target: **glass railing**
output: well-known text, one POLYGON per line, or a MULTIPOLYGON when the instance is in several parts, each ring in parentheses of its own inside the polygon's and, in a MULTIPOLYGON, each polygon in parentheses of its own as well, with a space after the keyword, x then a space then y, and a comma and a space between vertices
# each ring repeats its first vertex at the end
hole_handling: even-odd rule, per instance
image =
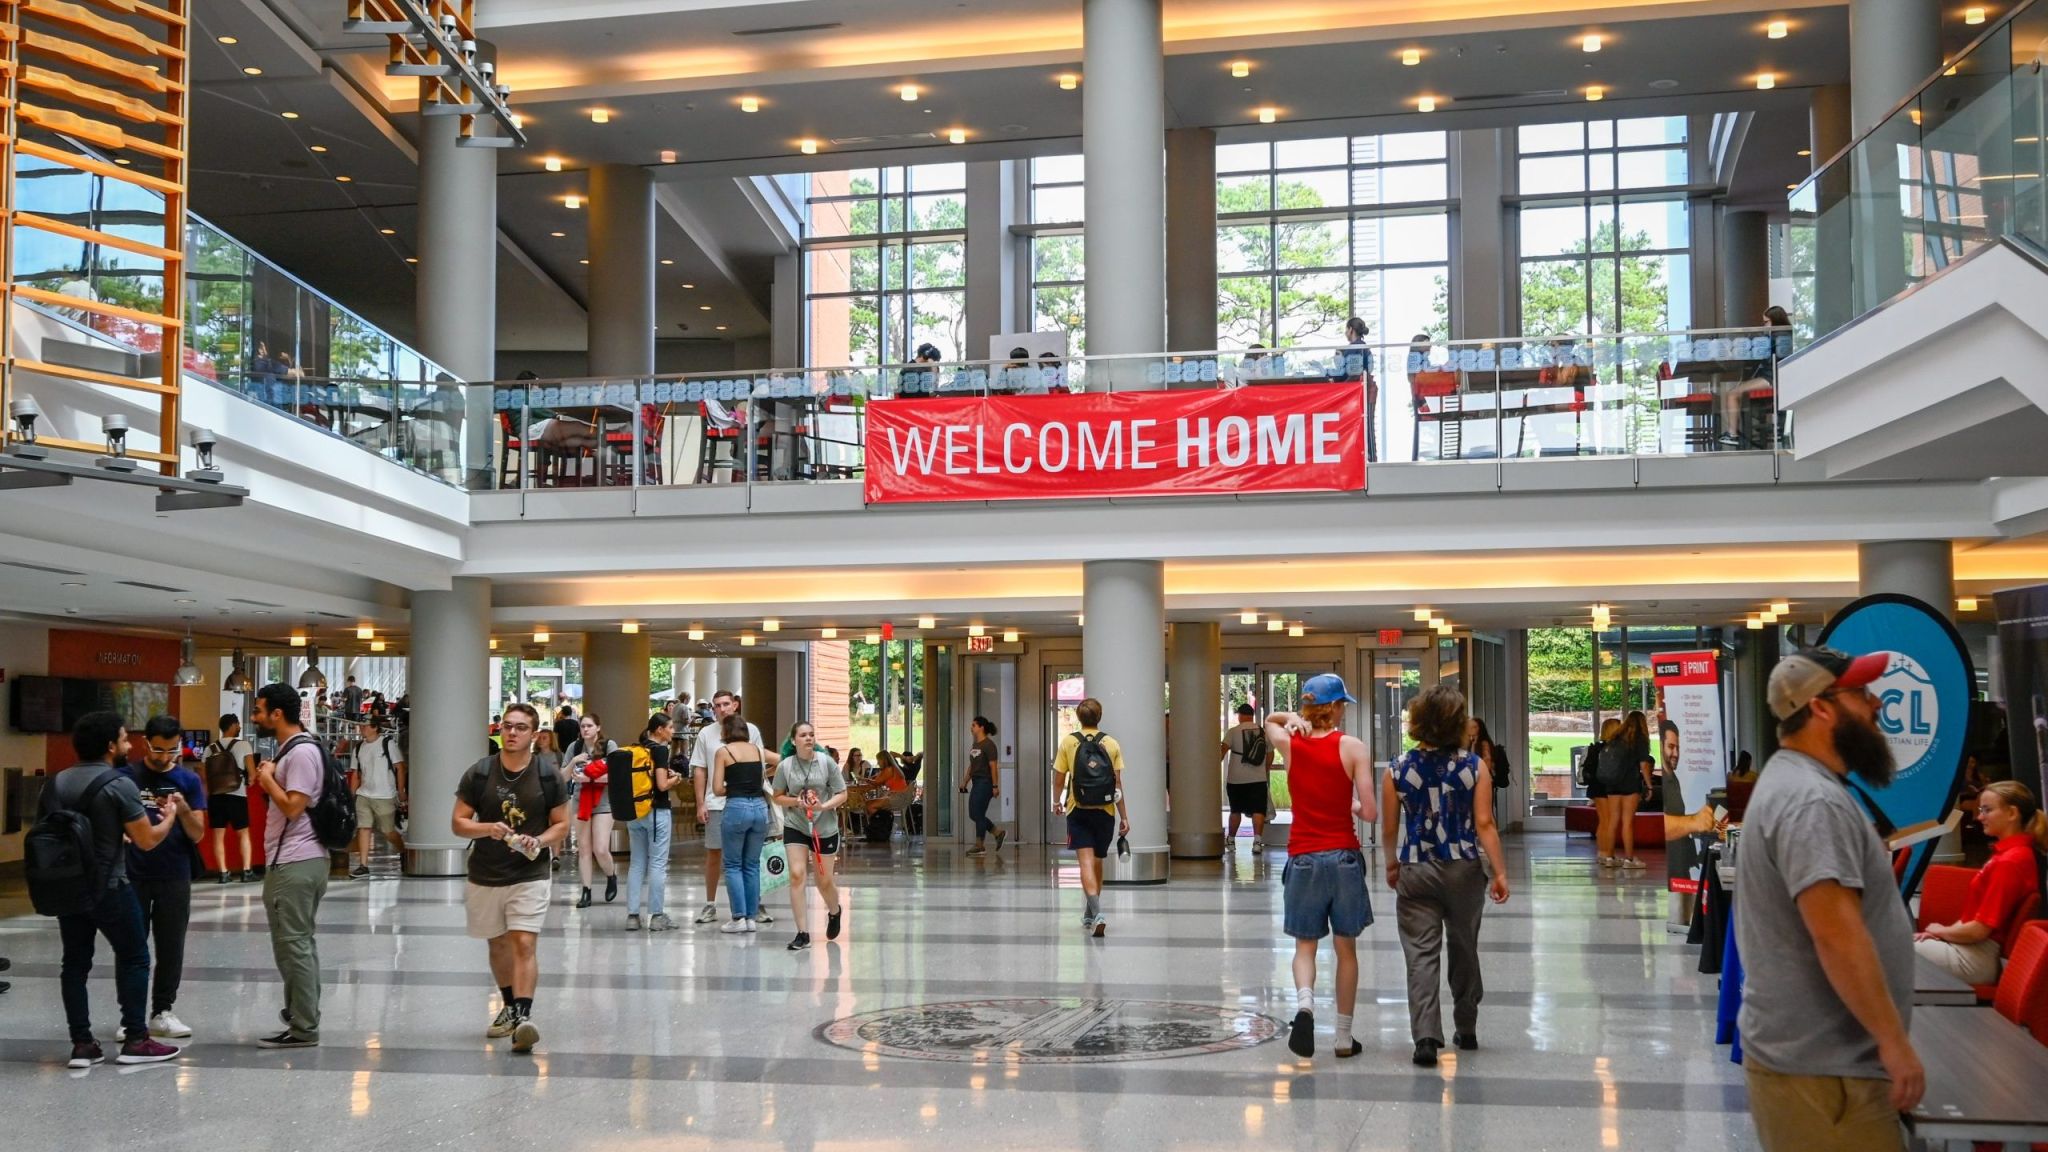
POLYGON ((976 362, 622 378, 500 382, 493 385, 495 487, 516 488, 800 482, 859 479, 864 469, 866 406, 873 401, 1087 393, 1365 380, 1369 399, 1368 455, 1378 463, 1439 463, 1517 459, 1649 456, 1777 450, 1788 446, 1773 387, 1778 360, 1792 350, 1790 330, 1752 328, 1507 341, 1428 342, 1142 356, 1083 356, 1033 362, 976 362))
POLYGON ((1967 49, 1874 127, 1812 174, 1789 197, 1792 219, 1787 248, 1800 288, 1796 309, 1802 333, 1820 337, 1840 329, 1984 246, 2008 235, 2048 245, 2048 145, 2044 145, 2044 99, 2048 99, 2048 2, 2027 0, 1981 34, 1967 49))
MULTIPOLYGON (((187 376, 202 378, 313 423, 380 455, 453 484, 464 482, 461 383, 430 360, 292 276, 195 214, 187 216, 185 259, 186 318, 183 363, 187 376)), ((13 258, 16 281, 79 297, 161 313, 164 278, 162 259, 29 228, 19 228, 13 258)), ((19 210, 134 240, 161 242, 163 199, 154 190, 25 153, 17 157, 16 196, 19 210)), ((160 347, 160 328, 80 309, 62 317, 111 341, 151 354, 160 347)))

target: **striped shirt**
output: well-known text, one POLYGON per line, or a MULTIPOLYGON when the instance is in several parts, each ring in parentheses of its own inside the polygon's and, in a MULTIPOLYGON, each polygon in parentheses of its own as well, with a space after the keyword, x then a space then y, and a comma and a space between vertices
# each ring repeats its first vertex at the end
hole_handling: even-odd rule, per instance
POLYGON ((1389 770, 1400 803, 1404 831, 1398 857, 1403 864, 1480 858, 1475 819, 1475 792, 1480 780, 1480 762, 1471 752, 1414 748, 1404 753, 1391 764, 1389 770))

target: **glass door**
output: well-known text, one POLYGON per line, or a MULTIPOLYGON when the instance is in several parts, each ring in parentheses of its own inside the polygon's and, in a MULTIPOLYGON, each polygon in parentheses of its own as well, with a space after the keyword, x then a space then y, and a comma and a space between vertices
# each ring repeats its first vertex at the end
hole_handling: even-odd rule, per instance
MULTIPOLYGON (((1047 664, 1044 668, 1043 711, 1045 763, 1040 769, 1045 783, 1040 794, 1047 812, 1058 798, 1052 790, 1052 767, 1063 737, 1080 730, 1074 711, 1087 694, 1079 664, 1047 664)), ((1065 847, 1066 841, 1065 820, 1048 815, 1045 825, 1045 843, 1065 847)))
MULTIPOLYGON (((1301 686, 1316 675, 1339 671, 1332 661, 1281 664, 1255 664, 1252 679, 1256 694, 1252 701, 1261 720, 1275 711, 1299 712, 1301 686)), ((1269 768, 1269 809, 1267 847, 1283 846, 1291 826, 1291 796, 1287 782, 1285 757, 1275 748, 1269 768)), ((1250 829, 1247 825, 1241 832, 1249 836, 1250 829)))
POLYGON ((974 831, 967 815, 967 796, 957 790, 964 779, 972 737, 971 720, 980 715, 995 725, 996 767, 1001 794, 990 807, 990 818, 1006 828, 1017 823, 1016 720, 1017 663, 1013 657, 973 658, 968 661, 962 712, 955 727, 957 748, 949 749, 947 755, 961 766, 955 774, 951 793, 956 816, 952 827, 959 829, 958 837, 964 840, 974 831))

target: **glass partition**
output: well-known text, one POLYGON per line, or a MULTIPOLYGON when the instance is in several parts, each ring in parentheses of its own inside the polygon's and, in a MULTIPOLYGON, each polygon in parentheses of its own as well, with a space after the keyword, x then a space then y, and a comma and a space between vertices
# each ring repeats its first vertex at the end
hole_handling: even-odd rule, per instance
POLYGON ((1535 340, 1298 347, 1153 356, 1093 356, 606 379, 501 382, 492 386, 498 428, 493 461, 497 487, 673 485, 857 480, 863 475, 866 406, 875 402, 1351 382, 1366 385, 1371 432, 1369 457, 1375 463, 1420 463, 1778 450, 1786 446, 1773 388, 1778 359, 1792 348, 1790 330, 1755 328, 1535 340))
POLYGON ((2043 109, 2048 83, 2042 72, 2048 45, 2048 5, 2029 0, 1988 29, 1946 68, 1930 79, 1876 126, 1820 168, 1791 193, 1788 249, 1811 253, 1813 276, 1812 315, 1798 318, 1800 330, 1820 337, 1840 329, 2000 237, 2017 237, 2048 246, 2048 202, 2044 202, 2043 109))

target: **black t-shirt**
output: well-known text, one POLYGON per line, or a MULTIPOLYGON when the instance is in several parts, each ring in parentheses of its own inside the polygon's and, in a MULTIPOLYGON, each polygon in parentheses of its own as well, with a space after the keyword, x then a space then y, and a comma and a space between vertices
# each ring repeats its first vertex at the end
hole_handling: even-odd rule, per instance
POLYGON ((557 747, 566 750, 580 740, 580 722, 573 719, 564 718, 554 721, 552 726, 556 737, 557 747))
MULTIPOLYGON (((567 801, 561 781, 536 757, 522 772, 507 773, 499 757, 491 756, 478 761, 464 775, 455 795, 473 809, 476 820, 485 823, 506 823, 517 833, 538 837, 549 828, 551 810, 567 801)), ((501 887, 551 878, 551 859, 545 850, 530 860, 502 840, 489 838, 473 841, 467 864, 468 881, 485 887, 501 887)))
POLYGON ((75 809, 83 795, 103 773, 112 773, 115 777, 100 790, 87 814, 93 826, 95 856, 111 888, 127 883, 125 836, 125 824, 145 816, 146 810, 139 790, 134 782, 106 764, 79 764, 59 773, 50 783, 44 797, 45 810, 75 809))
POLYGON ((993 782, 994 770, 998 755, 997 747, 992 739, 984 738, 974 744, 970 752, 970 758, 966 778, 970 781, 981 779, 987 779, 993 782))

